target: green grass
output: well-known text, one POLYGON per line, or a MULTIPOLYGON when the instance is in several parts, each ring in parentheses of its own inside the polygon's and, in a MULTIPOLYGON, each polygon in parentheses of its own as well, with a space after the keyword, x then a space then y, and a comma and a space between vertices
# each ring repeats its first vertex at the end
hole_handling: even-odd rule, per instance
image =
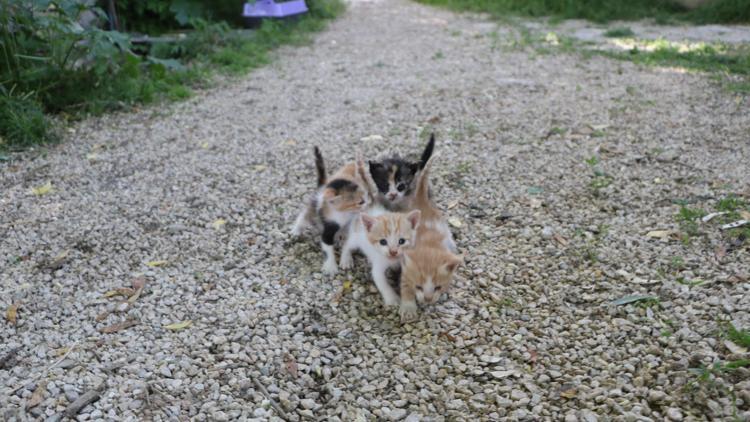
POLYGON ((679 20, 698 23, 727 23, 750 22, 750 8, 745 0, 716 0, 705 6, 689 11, 668 0, 636 0, 624 1, 602 0, 416 0, 422 3, 445 7, 457 11, 484 12, 496 18, 504 18, 511 15, 537 17, 551 17, 557 19, 585 19, 597 22, 606 22, 614 20, 635 20, 649 18, 655 19, 658 24, 679 20))
POLYGON ((746 348, 750 348, 750 331, 742 329, 737 329, 732 323, 728 323, 726 327, 726 334, 729 339, 733 342, 738 345, 746 348))
POLYGON ((604 34, 605 37, 614 38, 619 38, 632 37, 636 34, 628 27, 619 27, 617 28, 612 28, 606 31, 604 34))
POLYGON ((657 40, 653 41, 637 41, 636 46, 627 51, 602 51, 598 53, 612 58, 631 61, 645 65, 666 67, 683 68, 689 70, 705 72, 716 72, 737 75, 744 77, 750 76, 750 46, 744 45, 731 45, 698 43, 693 45, 687 45, 679 43, 671 43, 664 40, 657 40))
MULTIPOLYGON (((59 137, 48 116, 56 114, 64 121, 72 121, 91 115, 130 108, 137 105, 182 100, 190 97, 195 90, 209 86, 215 74, 240 75, 270 62, 270 52, 284 44, 301 44, 308 41, 310 33, 320 30, 343 11, 344 5, 340 0, 308 0, 309 13, 294 21, 276 22, 267 21, 256 31, 235 30, 222 23, 212 24, 204 23, 178 43, 154 45, 147 60, 131 54, 122 54, 108 69, 82 72, 73 68, 48 74, 47 79, 53 82, 40 90, 5 77, 0 66, 0 151, 19 151, 34 145, 58 141, 59 137)), ((43 72, 53 72, 38 65, 34 65, 43 72)))
POLYGON ((675 217, 680 226, 683 236, 683 243, 689 243, 691 237, 698 235, 699 232, 698 227, 698 220, 707 214, 701 209, 692 209, 682 205, 678 213, 675 217))

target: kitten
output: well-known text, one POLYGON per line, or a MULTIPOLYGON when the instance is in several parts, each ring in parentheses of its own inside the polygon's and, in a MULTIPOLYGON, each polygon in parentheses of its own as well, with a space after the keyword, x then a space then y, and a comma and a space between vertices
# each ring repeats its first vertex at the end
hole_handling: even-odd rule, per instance
POLYGON ((400 315, 402 323, 415 319, 417 315, 417 302, 429 304, 437 302, 443 293, 448 292, 454 272, 463 261, 463 257, 456 254, 456 250, 452 235, 444 219, 440 210, 435 207, 428 195, 428 174, 432 160, 428 160, 418 177, 414 201, 415 208, 421 211, 421 223, 417 230, 416 244, 413 249, 405 251, 401 268, 400 290, 401 296, 400 315))
POLYGON ((306 227, 322 223, 321 246, 326 256, 322 269, 323 273, 334 276, 338 269, 335 258, 334 245, 337 235, 343 228, 347 227, 356 216, 370 204, 371 198, 368 181, 364 179, 366 171, 362 160, 347 163, 328 179, 322 155, 316 146, 314 150, 318 182, 318 190, 306 208, 298 216, 292 230, 292 236, 299 236, 306 227))
POLYGON ((414 188, 414 179, 418 171, 422 169, 433 153, 435 141, 433 133, 428 143, 425 148, 419 161, 415 162, 410 162, 403 159, 396 155, 379 162, 371 161, 369 163, 370 174, 377 189, 376 200, 391 211, 404 211, 411 208, 410 201, 414 188))
POLYGON ((372 278, 382 296, 386 306, 398 305, 400 298, 387 281, 386 271, 391 268, 400 266, 400 260, 406 250, 414 246, 416 231, 420 221, 421 212, 417 209, 409 213, 395 213, 387 212, 383 207, 375 206, 351 223, 346 240, 342 249, 340 264, 341 269, 351 268, 352 264, 352 251, 358 249, 362 251, 368 259, 371 265, 372 278))

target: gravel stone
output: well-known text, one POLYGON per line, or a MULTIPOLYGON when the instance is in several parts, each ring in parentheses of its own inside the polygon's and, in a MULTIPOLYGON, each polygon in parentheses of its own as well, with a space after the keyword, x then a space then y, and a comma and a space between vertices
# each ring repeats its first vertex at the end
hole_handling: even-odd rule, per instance
MULTIPOLYGON (((671 68, 649 67, 558 47, 552 34, 570 33, 543 20, 491 21, 481 15, 455 13, 405 0, 351 0, 344 15, 306 44, 279 48, 270 64, 242 77, 222 77, 187 100, 88 118, 63 128, 63 143, 7 155, 0 168, 0 312, 19 302, 17 325, 0 322, 0 356, 17 347, 17 359, 0 370, 0 421, 47 419, 63 410, 72 400, 102 384, 101 397, 82 410, 80 420, 281 420, 274 403, 293 421, 444 420, 732 420, 734 391, 740 417, 747 415, 747 371, 717 371, 704 386, 689 369, 742 358, 727 349, 719 320, 750 328, 750 242, 720 228, 723 220, 695 221, 696 235, 682 241, 689 224, 677 218, 682 207, 714 212, 729 195, 750 203, 749 97, 728 92, 708 75, 671 68), (312 146, 319 146, 331 171, 361 152, 369 160, 394 152, 417 157, 430 131, 436 132, 438 157, 431 178, 434 201, 461 225, 452 229, 464 261, 448 294, 437 303, 421 307, 418 321, 402 326, 397 310, 384 307, 360 256, 353 268, 328 278, 319 273, 323 255, 314 231, 294 240, 289 234, 291 223, 315 187, 312 146), (634 294, 656 296, 659 301, 613 305, 612 301, 634 294), (49 384, 42 402, 27 411, 27 402, 44 380, 49 384), (107 291, 144 286, 132 303, 107 291), (109 334, 101 330, 126 320, 136 324, 109 334), (33 195, 32 189, 50 182, 54 190, 44 195, 33 195), (164 327, 184 322, 189 325, 175 331, 164 327)), ((708 27, 664 26, 643 32, 663 30, 674 40, 722 37, 708 27)), ((617 48, 614 41, 597 35, 586 48, 617 48)), ((750 32, 747 26, 733 25, 726 37, 750 32)), ((570 34, 596 25, 574 21, 570 34)))

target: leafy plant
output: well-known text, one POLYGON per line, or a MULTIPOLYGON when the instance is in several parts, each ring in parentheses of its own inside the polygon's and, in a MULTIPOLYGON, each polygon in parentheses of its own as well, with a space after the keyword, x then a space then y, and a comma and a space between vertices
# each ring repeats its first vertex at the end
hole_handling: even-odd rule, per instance
POLYGON ((612 28, 606 31, 604 34, 605 37, 616 38, 620 38, 631 37, 635 35, 633 31, 628 27, 619 27, 617 28, 612 28))
POLYGON ((726 335, 730 340, 738 345, 743 347, 750 348, 750 331, 742 329, 737 329, 732 323, 726 323, 726 335))

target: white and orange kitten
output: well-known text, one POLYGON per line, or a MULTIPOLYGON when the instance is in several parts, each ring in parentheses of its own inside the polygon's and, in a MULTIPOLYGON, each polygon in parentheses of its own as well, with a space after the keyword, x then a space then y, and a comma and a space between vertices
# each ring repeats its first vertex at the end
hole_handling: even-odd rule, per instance
POLYGON ((352 264, 352 252, 357 249, 363 252, 371 266, 372 279, 382 296, 386 306, 394 306, 399 304, 399 296, 389 284, 387 278, 386 273, 389 268, 398 267, 405 251, 414 246, 416 231, 420 221, 421 212, 417 210, 407 213, 396 213, 388 212, 381 206, 374 206, 350 224, 348 234, 341 253, 340 265, 342 269, 350 268, 352 264))
POLYGON ((400 312, 401 321, 405 322, 415 319, 417 315, 417 302, 429 304, 437 302, 443 293, 449 290, 454 272, 463 261, 463 256, 455 254, 456 248, 451 233, 441 212, 432 202, 429 197, 428 175, 432 160, 430 159, 418 176, 414 202, 414 207, 421 212, 422 221, 417 230, 415 247, 405 252, 402 260, 400 286, 401 299, 400 312))

